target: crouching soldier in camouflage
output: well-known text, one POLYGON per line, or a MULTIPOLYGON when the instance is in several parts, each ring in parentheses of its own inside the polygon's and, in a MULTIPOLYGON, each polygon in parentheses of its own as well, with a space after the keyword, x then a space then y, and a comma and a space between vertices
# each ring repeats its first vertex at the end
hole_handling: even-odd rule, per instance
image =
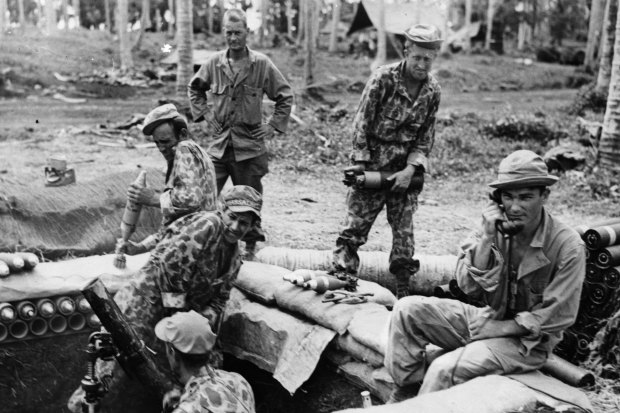
POLYGON ((212 350, 216 341, 216 336, 212 331, 208 320, 194 311, 176 313, 159 321, 155 327, 155 335, 166 344, 166 354, 172 371, 184 388, 182 393, 176 388, 165 395, 163 402, 163 413, 254 413, 255 409, 254 397, 252 389, 248 382, 239 374, 214 368, 208 365, 209 354, 212 350))
POLYGON ((139 243, 129 241, 125 244, 118 244, 117 249, 126 251, 130 255, 142 253, 154 248, 164 235, 166 227, 179 218, 198 211, 212 211, 216 209, 217 190, 215 168, 209 157, 199 144, 192 140, 189 135, 187 122, 173 104, 165 104, 150 111, 145 118, 142 131, 144 135, 152 138, 167 164, 165 187, 161 194, 149 186, 143 187, 133 184, 128 188, 127 198, 134 203, 145 206, 161 208, 162 216, 162 225, 160 230, 139 243))
POLYGON ((408 280, 419 268, 419 262, 413 259, 414 251, 413 214, 417 208, 418 190, 409 188, 414 174, 420 175, 428 170, 428 157, 434 142, 436 112, 440 102, 440 85, 429 72, 442 41, 438 29, 433 26, 417 24, 405 32, 404 59, 397 63, 378 68, 367 83, 355 118, 352 160, 354 164, 345 170, 358 172, 368 171, 385 171, 393 173, 388 179, 394 183, 388 190, 376 190, 352 188, 347 195, 348 210, 343 229, 337 240, 333 256, 333 272, 356 276, 359 265, 358 248, 366 242, 368 234, 377 216, 386 204, 388 221, 392 229, 393 241, 390 257, 390 272, 396 276, 398 298, 408 295, 408 280))
MULTIPOLYGON (((217 334, 225 305, 229 297, 233 282, 236 278, 241 264, 238 241, 259 222, 261 217, 262 196, 250 186, 233 186, 222 193, 222 210, 211 212, 202 211, 183 216, 164 229, 162 238, 153 251, 149 260, 130 283, 117 292, 114 299, 126 318, 147 346, 158 349, 158 343, 154 334, 155 323, 177 311, 194 310, 208 319, 213 331, 217 334)), ((105 363, 100 374, 112 373, 114 387, 121 372, 115 363, 105 363)), ((81 411, 75 405, 80 395, 77 391, 68 403, 71 411, 81 411)))

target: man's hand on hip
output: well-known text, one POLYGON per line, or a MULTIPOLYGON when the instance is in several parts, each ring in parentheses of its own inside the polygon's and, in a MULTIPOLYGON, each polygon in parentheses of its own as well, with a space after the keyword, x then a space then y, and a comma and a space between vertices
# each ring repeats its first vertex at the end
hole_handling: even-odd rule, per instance
POLYGON ((252 130, 252 135, 254 139, 261 140, 266 140, 271 139, 274 135, 275 131, 274 127, 269 124, 260 124, 262 125, 256 128, 257 129, 252 130))
MULTIPOLYGON (((213 117, 206 118, 205 116, 205 125, 206 125, 211 128, 214 132, 218 134, 222 132, 223 130, 222 125, 213 117)), ((204 128, 203 130, 204 132, 208 132, 208 128, 204 128)))
POLYGON ((518 324, 513 320, 497 320, 483 317, 479 317, 469 324, 470 336, 471 341, 481 340, 491 338, 513 336, 522 336, 528 333, 528 330, 518 324))

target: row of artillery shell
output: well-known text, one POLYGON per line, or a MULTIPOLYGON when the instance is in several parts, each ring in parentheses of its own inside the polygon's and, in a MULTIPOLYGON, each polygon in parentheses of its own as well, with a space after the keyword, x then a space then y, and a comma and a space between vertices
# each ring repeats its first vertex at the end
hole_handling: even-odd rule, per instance
POLYGON ((0 254, 0 278, 5 277, 18 272, 32 269, 39 263, 39 259, 35 254, 27 252, 22 252, 8 253, 4 252, 0 254))
POLYGON ((45 336, 62 333, 66 331, 80 331, 86 327, 97 328, 100 324, 98 318, 93 312, 88 302, 81 296, 75 297, 62 296, 51 298, 45 298, 31 301, 27 300, 16 302, 0 302, 0 342, 11 340, 11 341, 45 336))
POLYGON ((589 225, 580 225, 575 228, 584 241, 588 249, 592 250, 596 250, 620 243, 620 218, 615 218, 589 225))

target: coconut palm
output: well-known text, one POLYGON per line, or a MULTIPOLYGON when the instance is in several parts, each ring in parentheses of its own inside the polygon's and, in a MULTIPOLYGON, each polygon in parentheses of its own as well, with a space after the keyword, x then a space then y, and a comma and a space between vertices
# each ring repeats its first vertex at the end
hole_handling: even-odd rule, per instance
POLYGON ((48 35, 52 34, 56 31, 57 25, 56 17, 56 13, 54 5, 54 2, 50 1, 46 1, 45 5, 46 30, 48 35))
POLYGON ((340 0, 335 0, 332 6, 332 14, 331 31, 328 50, 332 53, 337 51, 338 32, 338 28, 340 20, 340 11, 341 7, 340 0))
POLYGON ((601 93, 607 92, 609 88, 611 75, 611 69, 615 37, 615 29, 618 6, 618 0, 607 0, 606 5, 603 32, 601 43, 600 61, 596 85, 596 90, 601 93))
POLYGON ((128 29, 128 0, 118 0, 118 29, 120 48, 120 56, 121 70, 129 69, 133 68, 133 60, 131 50, 131 44, 128 29))
POLYGON ((595 56, 601 37, 601 29, 603 26, 605 6, 604 0, 592 0, 592 4, 590 10, 589 26, 587 43, 585 53, 584 67, 589 68, 593 68, 595 61, 595 56))
POLYGON ((617 15, 615 32, 614 53, 612 63, 611 77, 606 109, 603 122, 603 129, 599 146, 599 159, 602 166, 610 170, 620 172, 620 20, 617 15))
POLYGON ((6 31, 7 23, 5 19, 7 8, 7 0, 0 0, 0 38, 4 37, 5 31, 6 31))
POLYGON ((178 53, 177 74, 176 89, 177 95, 185 97, 187 92, 187 86, 193 74, 192 30, 193 26, 192 19, 192 0, 177 0, 177 29, 176 36, 178 47, 178 53))

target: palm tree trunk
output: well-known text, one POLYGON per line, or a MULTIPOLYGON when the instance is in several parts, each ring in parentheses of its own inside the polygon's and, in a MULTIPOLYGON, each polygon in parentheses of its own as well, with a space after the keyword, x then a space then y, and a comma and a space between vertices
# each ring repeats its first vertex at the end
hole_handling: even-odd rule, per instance
POLYGON ((377 30, 377 44, 376 55, 374 60, 371 65, 371 69, 375 70, 374 69, 386 63, 387 57, 387 50, 385 24, 385 0, 379 0, 379 10, 377 30))
POLYGON ((338 50, 338 28, 340 20, 340 11, 341 7, 340 0, 335 0, 332 6, 332 14, 331 29, 328 52, 333 53, 338 50))
POLYGON ((268 24, 267 23, 269 15, 269 6, 270 8, 269 0, 261 0, 260 5, 261 20, 261 24, 259 30, 259 43, 261 47, 265 47, 265 33, 268 29, 268 24))
POLYGON ((286 0, 285 3, 286 10, 287 24, 287 32, 288 35, 292 40, 293 36, 293 30, 294 18, 295 12, 293 7, 292 0, 286 0))
POLYGON ((177 96, 184 99, 187 95, 187 86, 193 75, 193 56, 192 39, 193 35, 192 10, 192 0, 177 0, 177 30, 178 52, 176 90, 177 96))
POLYGON ((314 25, 311 19, 314 14, 314 9, 316 6, 313 0, 308 0, 304 2, 305 21, 304 23, 305 51, 304 82, 305 86, 311 85, 313 81, 314 54, 316 42, 314 36, 314 25))
POLYGON ((19 0, 17 1, 18 5, 18 9, 19 21, 20 27, 24 28, 26 21, 24 7, 24 0, 19 0))
POLYGON ((620 172, 620 24, 620 20, 617 15, 616 22, 614 49, 614 54, 612 62, 612 67, 609 92, 607 101, 607 105, 604 117, 603 125, 603 129, 599 146, 599 159, 602 166, 607 169, 620 172))
POLYGON ((53 1, 46 1, 45 4, 46 29, 48 35, 55 33, 57 28, 56 13, 53 1))
POLYGON ((611 74, 611 69, 614 52, 615 30, 617 11, 618 13, 618 0, 608 0, 606 5, 603 31, 603 35, 601 40, 602 48, 600 55, 600 61, 597 79, 595 89, 600 93, 606 93, 609 89, 611 74))
POLYGON ((147 29, 151 27, 151 20, 150 16, 151 12, 150 4, 150 0, 142 0, 141 15, 141 28, 143 32, 147 29))
POLYGON ((466 28, 466 37, 463 46, 464 51, 469 51, 471 48, 471 39, 469 33, 471 25, 472 5, 472 0, 465 0, 465 9, 464 24, 466 28))
POLYGON ((112 33, 112 24, 111 13, 110 0, 104 0, 105 23, 107 31, 111 33, 112 33))
POLYGON ((487 17, 487 26, 485 42, 485 50, 491 50, 492 31, 493 27, 493 23, 494 7, 495 5, 494 0, 488 0, 487 17))
POLYGON ((588 37, 585 54, 584 66, 590 70, 595 65, 595 55, 600 41, 604 18, 605 4, 604 6, 603 0, 592 0, 589 23, 588 37))
POLYGON ((7 27, 7 23, 5 18, 7 9, 7 0, 0 0, 0 39, 4 37, 5 37, 5 32, 7 27))
POLYGON ((168 22, 168 32, 167 32, 169 37, 174 37, 174 35, 175 31, 174 26, 176 22, 176 16, 174 0, 168 0, 168 9, 171 17, 171 21, 168 22))
POLYGON ((62 0, 61 3, 61 11, 62 17, 64 24, 64 30, 66 31, 69 29, 68 24, 69 26, 68 15, 68 1, 66 0, 62 0))
POLYGON ((133 61, 131 51, 131 43, 128 31, 128 0, 118 0, 118 26, 117 24, 120 47, 120 53, 121 69, 124 70, 133 68, 133 61))
POLYGON ((80 7, 81 9, 80 0, 72 0, 72 5, 74 9, 76 24, 76 28, 80 28, 81 27, 80 22, 80 12, 81 14, 80 7))

